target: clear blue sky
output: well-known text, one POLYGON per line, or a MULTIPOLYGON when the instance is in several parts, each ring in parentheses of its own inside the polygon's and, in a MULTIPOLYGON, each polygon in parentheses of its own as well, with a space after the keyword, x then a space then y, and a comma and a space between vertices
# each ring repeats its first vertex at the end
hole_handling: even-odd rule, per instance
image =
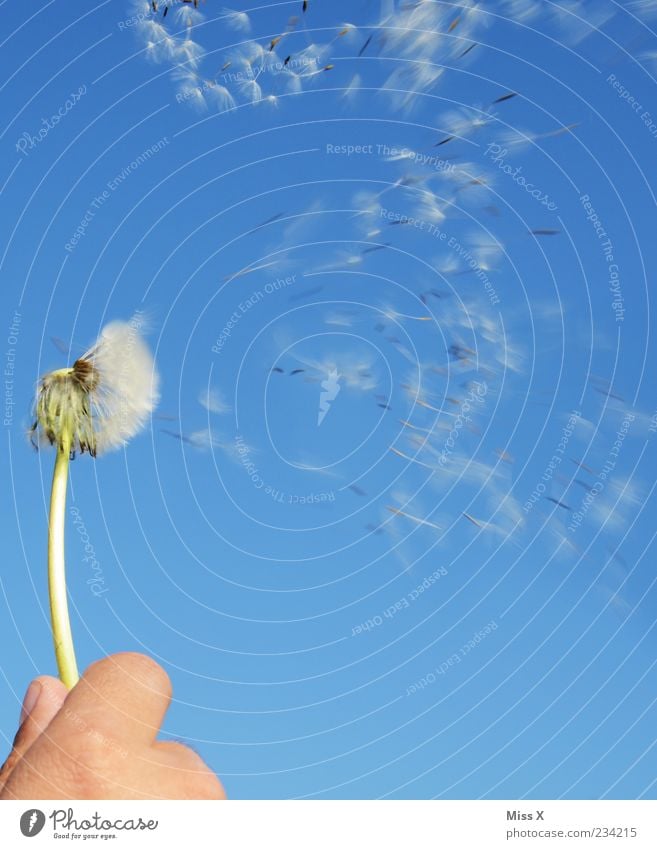
POLYGON ((162 381, 159 417, 122 452, 73 462, 67 545, 70 602, 80 666, 119 650, 145 651, 170 673, 176 691, 164 733, 192 743, 223 779, 232 798, 655 798, 657 790, 655 576, 657 394, 650 294, 657 261, 654 164, 657 147, 655 3, 580 2, 385 3, 335 0, 236 6, 230 17, 214 2, 149 16, 147 3, 52 1, 29 8, 3 4, 0 263, 4 356, 3 566, 0 576, 0 732, 7 751, 25 688, 33 675, 56 672, 47 616, 46 508, 53 456, 32 451, 25 436, 37 376, 73 357, 92 342, 105 322, 145 311, 162 381))

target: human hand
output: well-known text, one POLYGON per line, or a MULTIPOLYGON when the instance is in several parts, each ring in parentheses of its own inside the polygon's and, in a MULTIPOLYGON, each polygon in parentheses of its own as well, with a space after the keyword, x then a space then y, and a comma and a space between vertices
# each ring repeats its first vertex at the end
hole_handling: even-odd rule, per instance
POLYGON ((120 653, 91 664, 70 694, 58 679, 47 676, 37 677, 27 690, 20 725, 11 754, 0 771, 0 799, 225 799, 225 793, 219 780, 195 752, 181 743, 156 740, 157 735, 171 698, 171 684, 165 671, 148 656, 132 653, 120 653))

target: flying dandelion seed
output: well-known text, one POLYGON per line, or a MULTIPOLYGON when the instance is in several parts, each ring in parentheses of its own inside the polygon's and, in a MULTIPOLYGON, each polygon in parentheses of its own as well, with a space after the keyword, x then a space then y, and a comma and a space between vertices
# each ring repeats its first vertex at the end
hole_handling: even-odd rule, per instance
POLYGON ((510 100, 518 96, 517 92, 509 92, 499 97, 492 101, 493 105, 502 103, 510 100))
POLYGON ((200 391, 198 398, 199 403, 208 411, 220 415, 231 412, 231 406, 226 402, 222 394, 217 389, 211 388, 200 391))
POLYGON ((53 445, 57 451, 51 491, 48 544, 48 577, 53 638, 60 678, 69 689, 77 683, 78 674, 67 606, 64 539, 66 492, 69 462, 76 454, 88 452, 93 457, 106 451, 119 448, 142 429, 158 401, 158 377, 151 354, 140 335, 143 320, 138 314, 128 323, 116 321, 106 325, 94 346, 71 366, 53 371, 43 376, 39 383, 35 407, 35 420, 31 430, 33 444, 53 445))
POLYGON ((241 32, 248 32, 251 28, 251 23, 248 14, 245 12, 234 11, 227 9, 223 10, 222 18, 227 24, 235 30, 241 32))
POLYGON ((388 506, 385 508, 395 515, 401 516, 410 520, 419 525, 433 528, 435 530, 440 531, 444 530, 440 526, 426 519, 418 517, 394 507, 388 506))
POLYGON ((224 86, 212 81, 207 81, 205 89, 205 93, 206 101, 211 101, 221 112, 231 110, 236 106, 235 101, 229 90, 224 86))
POLYGON ((256 103, 261 101, 263 97, 261 86, 257 83, 255 79, 243 79, 238 84, 238 88, 242 96, 251 103, 256 103))

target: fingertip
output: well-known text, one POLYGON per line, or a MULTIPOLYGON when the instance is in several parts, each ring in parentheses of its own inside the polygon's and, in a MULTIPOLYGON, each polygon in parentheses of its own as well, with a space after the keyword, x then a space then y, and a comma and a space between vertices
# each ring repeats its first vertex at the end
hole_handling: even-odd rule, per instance
POLYGON ((52 676, 41 675, 37 677, 30 683, 23 700, 20 717, 21 726, 28 717, 41 721, 45 719, 50 720, 57 712, 63 704, 68 692, 65 686, 59 679, 52 676))
POLYGON ((147 655, 135 652, 120 652, 106 657, 92 663, 84 672, 82 679, 89 682, 104 681, 108 679, 121 679, 132 685, 139 685, 153 694, 169 701, 172 694, 172 685, 168 674, 157 662, 147 655))

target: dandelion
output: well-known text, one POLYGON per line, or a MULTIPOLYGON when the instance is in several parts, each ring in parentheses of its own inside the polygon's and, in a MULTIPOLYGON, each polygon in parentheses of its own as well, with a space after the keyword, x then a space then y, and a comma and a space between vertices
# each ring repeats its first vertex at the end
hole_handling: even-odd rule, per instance
POLYGON ((78 675, 67 604, 64 537, 66 492, 69 462, 78 453, 88 453, 92 456, 121 447, 142 428, 158 400, 158 379, 151 354, 139 334, 144 320, 138 313, 129 323, 115 321, 106 326, 94 346, 70 366, 45 374, 39 382, 35 408, 35 420, 31 430, 33 444, 53 445, 56 450, 50 505, 48 541, 48 571, 50 606, 54 645, 60 679, 70 689, 77 683, 78 675))

